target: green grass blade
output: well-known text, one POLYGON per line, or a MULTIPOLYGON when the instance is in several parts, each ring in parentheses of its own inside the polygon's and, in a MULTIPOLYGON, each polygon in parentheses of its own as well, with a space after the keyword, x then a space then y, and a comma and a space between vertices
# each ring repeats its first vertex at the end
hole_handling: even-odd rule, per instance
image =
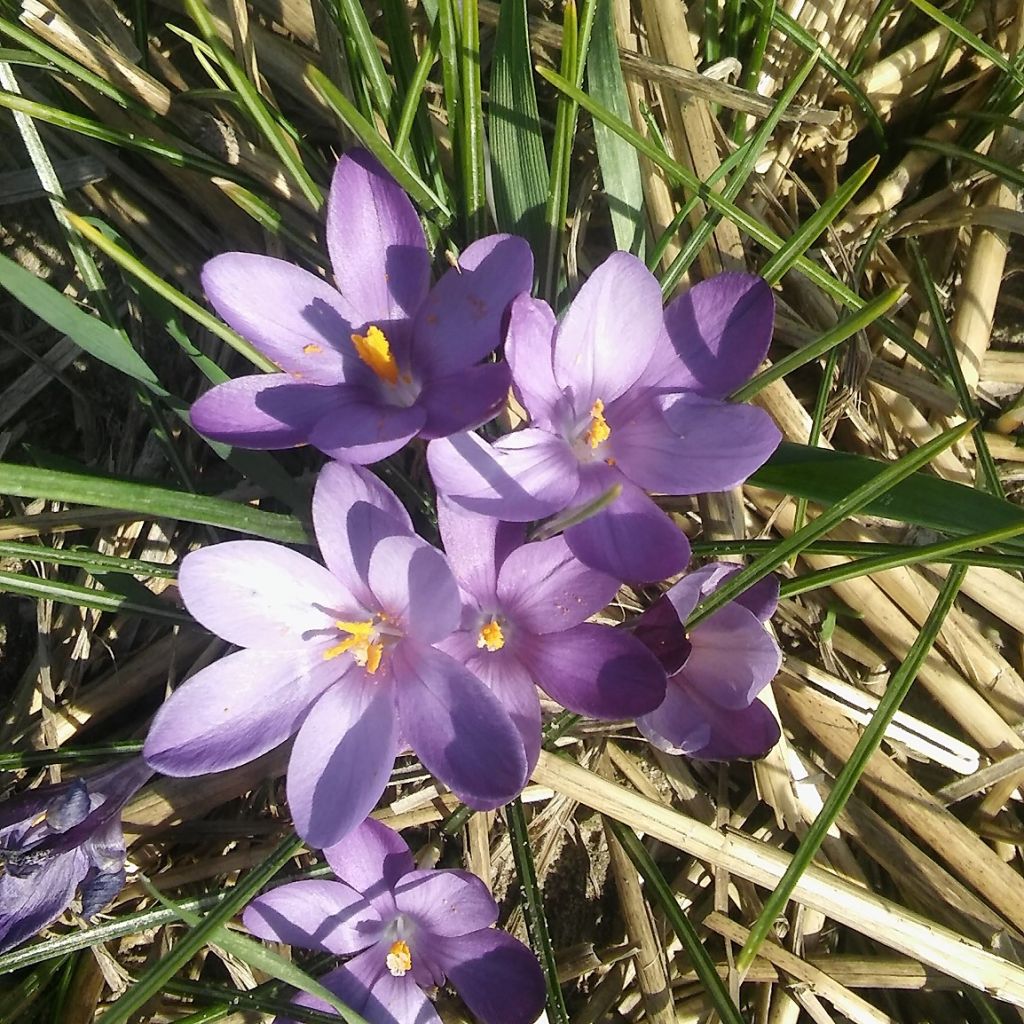
POLYGON ((893 306, 905 292, 905 286, 899 286, 889 290, 867 304, 863 309, 841 321, 817 340, 787 355, 757 375, 730 396, 733 401, 741 402, 749 400, 766 386, 825 354, 859 331, 873 323, 887 310, 893 306))
POLYGON ((486 175, 480 58, 479 18, 477 0, 461 0, 461 25, 460 74, 461 82, 460 125, 461 137, 458 149, 461 158, 464 217, 468 239, 481 238, 487 231, 486 175))
POLYGON ((934 151, 948 158, 961 160, 975 165, 997 176, 1018 187, 1024 187, 1024 171, 1017 167, 1013 167, 994 159, 989 156, 950 142, 923 137, 913 137, 907 140, 907 145, 934 151))
POLYGON ((496 217, 499 230, 522 235, 538 250, 544 238, 544 212, 549 174, 535 90, 528 27, 526 0, 505 0, 501 7, 496 36, 490 83, 489 121, 491 150, 491 169, 496 217))
POLYGON ((302 523, 296 517, 262 511, 251 506, 213 497, 193 494, 162 487, 84 474, 37 468, 9 463, 0 463, 0 493, 28 498, 39 498, 127 511, 146 519, 167 518, 217 527, 284 543, 309 544, 310 537, 302 523))
POLYGON ((966 574, 966 567, 955 567, 941 586, 935 603, 905 659, 890 679, 879 705, 857 743, 853 752, 835 780, 832 789, 782 877, 769 895, 737 958, 737 969, 742 972, 750 967, 760 947, 784 909, 794 888, 817 852, 834 822, 845 806, 868 762, 881 743, 885 732, 910 689, 921 665, 931 649, 947 615, 952 607, 966 574))
POLYGON ((932 459, 968 434, 974 424, 968 423, 949 430, 885 467, 872 479, 847 493, 817 518, 778 543, 775 548, 742 569, 719 588, 698 604, 686 623, 687 629, 691 629, 783 563, 798 554, 807 544, 823 535, 854 514, 863 510, 890 490, 898 483, 929 463, 932 459))
MULTIPOLYGON (((390 79, 387 74, 363 5, 356 0, 331 0, 336 3, 339 16, 339 29, 342 38, 352 39, 352 49, 357 55, 374 105, 379 115, 392 127, 394 92, 390 79)), ((356 68, 352 67, 352 74, 356 75, 356 68)))

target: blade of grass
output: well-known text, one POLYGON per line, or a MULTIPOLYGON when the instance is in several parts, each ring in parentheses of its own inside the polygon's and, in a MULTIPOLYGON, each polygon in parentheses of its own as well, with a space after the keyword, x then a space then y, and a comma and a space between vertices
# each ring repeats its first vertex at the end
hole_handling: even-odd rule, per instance
MULTIPOLYGON (((353 49, 358 56, 368 90, 378 114, 392 128, 394 92, 390 79, 387 74, 363 5, 356 0, 332 0, 336 3, 341 37, 352 39, 353 49)), ((352 72, 354 76, 357 70, 353 67, 352 72)))
POLYGON ((460 123, 461 137, 459 147, 462 170, 462 195, 464 207, 464 220, 468 238, 472 240, 482 237, 487 229, 486 173, 484 147, 484 131, 480 59, 479 15, 476 0, 461 0, 461 29, 460 72, 461 84, 460 123))
POLYGON ((952 159, 962 160, 975 165, 997 176, 1018 187, 1024 187, 1024 171, 962 146, 941 140, 922 137, 907 138, 907 146, 931 150, 952 159))
POLYGON ((522 802, 517 798, 505 807, 514 861, 519 883, 521 904, 531 946, 540 959, 547 987, 547 1016, 551 1024, 570 1024, 558 978, 557 966, 544 911, 542 897, 537 879, 522 802))
POLYGON ((955 567, 949 574, 940 589, 934 605, 904 661, 892 676, 874 714, 861 735, 851 756, 836 777, 828 796, 782 877, 769 894, 736 961, 737 970, 742 973, 750 967, 760 947, 784 909, 798 881, 813 859, 834 822, 845 806, 868 762, 879 746, 887 729, 910 689, 921 665, 931 649, 948 613, 951 609, 966 575, 966 567, 955 567))
POLYGON ((687 620, 686 628, 691 629, 737 596, 748 587, 800 552, 809 542, 818 538, 883 495, 898 483, 930 462, 933 458, 968 434, 973 426, 971 422, 948 430, 895 462, 888 465, 870 481, 851 491, 822 513, 819 517, 777 544, 774 550, 758 558, 724 583, 720 588, 700 602, 687 620))

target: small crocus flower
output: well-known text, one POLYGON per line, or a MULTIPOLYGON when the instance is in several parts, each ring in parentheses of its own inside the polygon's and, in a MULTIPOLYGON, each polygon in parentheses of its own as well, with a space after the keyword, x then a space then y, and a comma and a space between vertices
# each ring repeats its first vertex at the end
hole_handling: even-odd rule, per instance
POLYGON ((0 953, 12 948, 55 921, 71 903, 77 890, 82 894, 82 917, 90 919, 112 900, 124 885, 125 846, 120 814, 127 800, 152 776, 152 770, 138 757, 87 778, 31 790, 0 805, 0 953))
POLYGON ((526 782, 525 755, 517 730, 496 696, 462 664, 433 646, 457 628, 462 610, 457 585, 444 555, 415 535, 407 513, 394 494, 365 468, 332 462, 320 473, 313 499, 313 524, 326 567, 283 546, 259 541, 224 542, 192 553, 183 560, 178 583, 187 609, 211 631, 243 649, 201 670, 174 693, 155 716, 143 752, 149 763, 169 776, 195 776, 245 764, 295 735, 287 775, 287 797, 299 833, 320 848, 338 841, 369 814, 386 787, 397 754, 408 744, 431 772, 474 808, 491 808, 509 801, 526 782))
POLYGON ((370 154, 356 149, 339 160, 329 195, 326 238, 337 288, 297 266, 260 254, 229 252, 208 261, 201 276, 205 291, 217 314, 281 368, 281 373, 243 377, 218 385, 192 405, 192 424, 209 438, 246 448, 277 449, 308 443, 335 458, 367 465, 391 455, 413 437, 435 438, 478 426, 493 417, 506 401, 509 370, 504 362, 482 362, 501 342, 503 321, 512 298, 532 285, 532 253, 523 238, 492 234, 468 246, 454 266, 431 288, 431 259, 416 211, 407 196, 370 154))
POLYGON ((684 623, 701 599, 712 593, 739 569, 734 564, 712 563, 684 577, 642 614, 633 626, 634 635, 657 656, 669 677, 665 701, 655 710, 636 720, 644 735, 660 750, 710 760, 751 759, 766 754, 780 738, 779 724, 767 706, 755 697, 776 676, 782 663, 780 648, 765 626, 777 607, 780 586, 773 576, 758 582, 686 633, 684 623))
MULTIPOLYGON (((532 1024, 544 1009, 545 987, 539 965, 529 948, 494 926, 499 910, 483 883, 473 875, 460 870, 417 870, 407 845, 395 831, 370 818, 339 843, 323 851, 340 881, 312 880, 284 884, 253 900, 242 915, 245 926, 259 938, 352 958, 319 981, 371 1024, 441 1024, 424 991, 449 982, 483 1024, 532 1024)), ((293 1000, 298 1006, 330 1012, 330 1007, 317 998, 302 993, 293 1000)), ((287 1018, 278 1018, 275 1024, 290 1024, 287 1018)))
POLYGON ((766 354, 772 331, 774 302, 766 282, 746 274, 725 274, 703 282, 662 309, 660 288, 654 276, 633 256, 619 251, 608 258, 586 281, 559 324, 547 304, 523 295, 513 303, 505 350, 517 395, 530 416, 530 426, 490 445, 470 432, 430 442, 429 467, 439 491, 470 510, 511 521, 527 521, 590 505, 617 484, 622 491, 609 506, 564 531, 571 550, 584 562, 621 580, 654 581, 684 569, 690 555, 685 537, 648 497, 648 491, 676 495, 718 491, 737 485, 768 458, 780 441, 780 433, 763 410, 722 400, 752 374, 766 354))
POLYGON ((620 584, 612 577, 584 565, 573 556, 563 536, 525 544, 525 525, 500 522, 465 510, 451 502, 439 498, 438 517, 442 540, 463 596, 462 627, 440 645, 486 682, 506 707, 522 734, 530 770, 536 765, 541 743, 541 717, 537 685, 568 710, 599 719, 633 718, 656 708, 664 699, 666 677, 656 658, 633 635, 612 626, 585 621, 610 603, 620 584))

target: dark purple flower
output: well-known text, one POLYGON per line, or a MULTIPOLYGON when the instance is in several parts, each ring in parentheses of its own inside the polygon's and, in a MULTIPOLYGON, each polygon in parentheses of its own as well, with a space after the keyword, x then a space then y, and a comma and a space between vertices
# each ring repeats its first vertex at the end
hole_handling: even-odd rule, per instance
POLYGON ((82 897, 82 916, 88 920, 108 904, 124 885, 125 844, 121 824, 121 811, 126 802, 154 774, 141 758, 134 758, 88 777, 32 790, 0 804, 0 953, 14 947, 60 917, 79 889, 82 897))
POLYGON ((228 252, 206 263, 202 276, 204 289, 217 314, 281 368, 282 373, 241 377, 213 388, 192 406, 192 421, 199 431, 216 440, 246 448, 274 449, 309 443, 332 457, 367 465, 391 455, 416 435, 431 439, 478 426, 493 417, 506 401, 510 374, 506 363, 482 362, 501 342, 502 322, 512 298, 531 287, 533 260, 528 244, 521 238, 494 234, 471 244, 453 267, 431 288, 430 256, 418 216, 407 196, 369 153, 356 149, 339 160, 329 196, 326 236, 337 288, 295 265, 259 254, 228 252))
MULTIPOLYGON (((352 958, 320 979, 321 983, 372 1024, 441 1024, 423 990, 449 982, 483 1024, 532 1024, 544 1008, 545 988, 539 965, 531 950, 494 926, 499 910, 483 883, 470 873, 456 870, 417 870, 407 845, 396 832, 370 818, 340 843, 323 850, 339 881, 301 881, 285 884, 255 899, 243 913, 244 926, 260 938, 352 958)), ((330 1007, 315 997, 300 993, 294 1000, 297 1005, 330 1012, 330 1007)), ((276 1024, 289 1024, 287 1018, 278 1018, 276 1024)))
POLYGON ((655 710, 637 719, 640 729, 655 746, 667 752, 711 760, 748 759, 763 756, 779 740, 780 728, 772 712, 756 696, 775 677, 781 665, 781 651, 765 625, 775 611, 779 593, 778 581, 772 576, 760 581, 686 633, 683 625, 698 603, 739 570, 734 564, 712 563, 689 574, 672 587, 637 620, 632 631, 658 657, 669 677, 665 701, 655 710))
POLYGON ((771 337, 774 301, 765 281, 745 274, 723 274, 700 284, 663 309, 657 280, 635 256, 615 252, 589 277, 559 324, 547 304, 524 295, 514 301, 505 349, 517 395, 531 416, 531 426, 488 445, 477 434, 464 433, 429 444, 430 471, 439 490, 468 509, 509 521, 529 521, 587 505, 618 483, 622 493, 609 507, 564 531, 571 550, 583 561, 622 580, 653 581, 684 569, 690 554, 685 537, 646 493, 695 494, 734 487, 767 459, 782 436, 763 410, 722 400, 750 376, 764 358, 771 337))
POLYGON ((562 536, 525 544, 525 525, 500 522, 468 511, 442 498, 438 502, 438 520, 444 545, 463 596, 462 627, 440 645, 490 686, 510 713, 523 738, 530 770, 535 766, 540 749, 541 719, 536 685, 569 710, 599 719, 633 718, 655 708, 665 699, 665 674, 655 657, 629 633, 610 626, 585 621, 609 604, 619 587, 617 579, 583 565, 571 552, 562 536))
POLYGON ((321 471, 314 494, 313 521, 326 567, 280 545, 258 541, 226 542, 190 553, 183 561, 178 583, 188 610, 212 632, 243 648, 201 670, 172 695, 155 717, 143 751, 149 763, 169 776, 195 776, 246 763, 295 735, 287 776, 287 794, 297 829, 311 844, 321 847, 338 841, 370 813, 386 787, 397 754, 408 744, 428 769, 472 807, 489 808, 504 804, 521 790, 527 777, 523 744, 512 720, 491 691, 458 661, 434 647, 457 627, 462 612, 458 588, 444 555, 414 534, 408 515, 396 497, 368 469, 332 462, 321 471))

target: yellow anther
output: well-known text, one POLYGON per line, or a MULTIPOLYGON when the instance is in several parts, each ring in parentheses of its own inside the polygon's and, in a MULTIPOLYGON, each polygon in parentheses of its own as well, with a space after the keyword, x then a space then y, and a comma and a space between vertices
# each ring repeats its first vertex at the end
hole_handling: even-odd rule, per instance
POLYGON ((383 654, 383 644, 378 640, 374 639, 375 627, 373 620, 362 622, 339 621, 335 621, 336 628, 350 635, 345 639, 325 650, 322 656, 324 660, 330 660, 346 652, 350 652, 356 664, 365 668, 370 675, 374 674, 380 666, 383 654))
POLYGON ((479 631, 477 643, 478 648, 485 648, 492 653, 499 650, 504 646, 505 641, 502 630, 499 623, 493 619, 481 627, 479 631))
POLYGON ((377 326, 371 325, 364 336, 355 332, 350 336, 359 358, 381 379, 393 385, 398 381, 398 369, 386 335, 377 326))
POLYGON ((391 945, 386 961, 386 965, 391 975, 395 977, 402 977, 412 969, 412 960, 409 945, 403 940, 398 940, 391 945))
POLYGON ((322 347, 314 343, 304 345, 302 350, 305 355, 314 355, 322 352, 322 347))
POLYGON ((611 430, 604 416, 604 402, 598 398, 592 405, 590 426, 586 432, 585 437, 591 448, 595 449, 610 437, 611 430))

